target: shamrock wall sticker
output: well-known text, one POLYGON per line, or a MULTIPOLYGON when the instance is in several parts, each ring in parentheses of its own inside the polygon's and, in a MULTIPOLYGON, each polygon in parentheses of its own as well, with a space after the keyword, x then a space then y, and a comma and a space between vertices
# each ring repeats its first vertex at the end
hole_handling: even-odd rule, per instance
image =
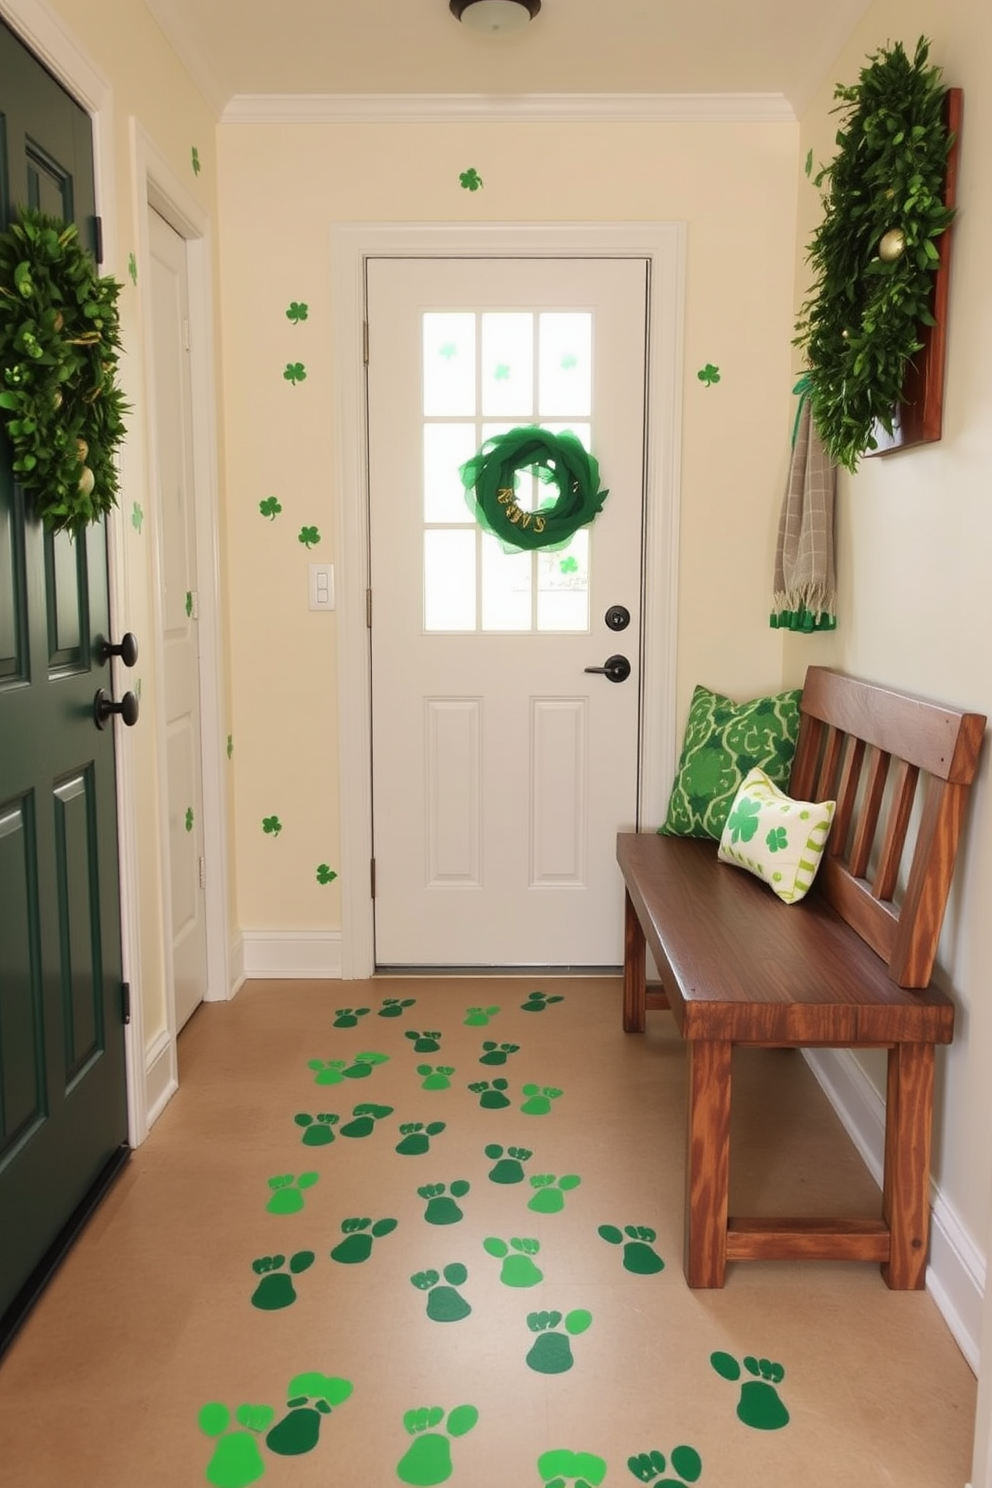
POLYGON ((135 501, 132 508, 131 523, 138 534, 141 534, 144 517, 143 509, 137 501, 135 501))
POLYGON ((719 368, 712 364, 708 363, 697 372, 698 379, 708 387, 720 382, 721 378, 719 368))
POLYGON ((308 305, 304 302, 300 302, 292 301, 286 311, 286 316, 292 323, 296 324, 308 320, 308 305))
POLYGON ((484 184, 476 169, 470 168, 465 171, 460 173, 459 180, 462 188, 474 192, 482 188, 484 184))
POLYGON ((134 284, 137 285, 138 272, 137 261, 134 252, 130 252, 128 256, 128 272, 134 284))
POLYGON ((336 872, 330 868, 328 864, 322 863, 316 868, 316 879, 319 884, 324 885, 329 884, 335 880, 338 876, 336 872))
POLYGON ((264 832, 269 835, 278 836, 282 829, 282 823, 277 815, 273 815, 268 817, 264 817, 262 821, 262 827, 264 832))
POLYGON ((202 168, 199 156, 198 148, 194 145, 191 149, 191 161, 192 169, 195 175, 199 175, 202 168))
POLYGON ((308 548, 319 543, 321 540, 319 531, 316 526, 304 526, 298 535, 298 541, 308 548))
POLYGON ((307 375, 304 364, 298 362, 293 363, 287 363, 283 373, 284 379, 294 385, 305 380, 307 375))
POLYGON ((259 510, 262 515, 274 521, 276 516, 281 512, 283 508, 276 496, 270 496, 263 499, 259 504, 259 510))

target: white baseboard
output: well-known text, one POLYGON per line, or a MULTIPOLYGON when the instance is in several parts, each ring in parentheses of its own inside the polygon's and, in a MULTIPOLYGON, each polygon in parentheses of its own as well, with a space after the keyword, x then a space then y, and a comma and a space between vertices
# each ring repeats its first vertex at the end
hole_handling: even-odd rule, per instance
POLYGON ((244 931, 241 937, 241 970, 244 979, 342 979, 341 932, 286 932, 244 931))
MULTIPOLYGON (((928 1289, 972 1371, 978 1371, 985 1278, 985 1262, 939 1189, 933 1184, 931 1193, 932 1213, 930 1255, 926 1279, 928 1289)), ((883 1178, 885 1104, 852 1051, 841 1049, 804 1050, 807 1062, 879 1186, 883 1178)))
POLYGON ((165 1029, 152 1043, 146 1052, 145 1061, 145 1075, 147 1118, 148 1130, 152 1127, 178 1089, 178 1073, 175 1041, 165 1029))

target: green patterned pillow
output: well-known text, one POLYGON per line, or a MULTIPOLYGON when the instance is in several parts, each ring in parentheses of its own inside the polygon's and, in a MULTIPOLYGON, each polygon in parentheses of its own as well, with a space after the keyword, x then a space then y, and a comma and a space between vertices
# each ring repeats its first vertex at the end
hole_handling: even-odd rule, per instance
POLYGON ((690 706, 677 773, 661 833, 675 836, 720 838, 732 801, 744 777, 754 767, 762 767, 776 785, 788 785, 798 733, 800 689, 739 703, 697 685, 690 706))
POLYGON ((766 881, 777 896, 787 903, 796 903, 805 896, 812 884, 820 864, 835 812, 836 801, 817 803, 793 800, 778 789, 763 770, 756 768, 749 772, 736 795, 723 831, 718 852, 719 859, 742 867, 766 881))

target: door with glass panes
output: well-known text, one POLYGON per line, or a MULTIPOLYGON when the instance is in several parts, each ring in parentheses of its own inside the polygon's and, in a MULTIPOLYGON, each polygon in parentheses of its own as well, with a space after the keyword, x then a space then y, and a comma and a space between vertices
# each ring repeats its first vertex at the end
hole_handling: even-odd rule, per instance
MULTIPOLYGON (((641 550, 644 472, 647 263, 642 259, 379 259, 367 262, 375 958, 377 966, 617 966, 623 958, 622 889, 615 863, 615 833, 637 825, 641 550), (527 425, 574 433, 599 462, 601 485, 609 491, 601 513, 557 550, 508 551, 477 523, 458 472, 489 436, 527 425), (622 682, 602 669, 616 655, 630 663, 622 682)), ((521 472, 515 500, 531 511, 556 492, 521 472)))

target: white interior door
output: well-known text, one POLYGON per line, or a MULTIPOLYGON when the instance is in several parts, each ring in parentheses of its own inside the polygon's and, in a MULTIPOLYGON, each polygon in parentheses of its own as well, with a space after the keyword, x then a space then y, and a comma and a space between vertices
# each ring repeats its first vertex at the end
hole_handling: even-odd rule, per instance
POLYGON ((197 582, 189 347, 189 321, 186 247, 183 239, 154 209, 149 208, 149 225, 155 413, 155 436, 163 641, 169 872, 171 891, 173 975, 177 1032, 205 996, 207 985, 207 945, 205 916, 199 662, 197 620, 197 582))
MULTIPOLYGON (((637 824, 647 265, 643 259, 517 259, 371 259, 367 266, 375 952, 378 966, 614 966, 622 960, 622 894, 615 863, 615 834, 637 824), (574 432, 599 461, 602 486, 610 492, 600 515, 561 551, 508 552, 474 520, 457 470, 489 436, 527 423, 574 432), (616 653, 628 658, 631 674, 621 683, 587 671, 616 653), (626 629, 612 629, 606 615, 620 605, 630 614, 626 629)), ((525 477, 517 501, 535 506, 546 493, 525 477)))

